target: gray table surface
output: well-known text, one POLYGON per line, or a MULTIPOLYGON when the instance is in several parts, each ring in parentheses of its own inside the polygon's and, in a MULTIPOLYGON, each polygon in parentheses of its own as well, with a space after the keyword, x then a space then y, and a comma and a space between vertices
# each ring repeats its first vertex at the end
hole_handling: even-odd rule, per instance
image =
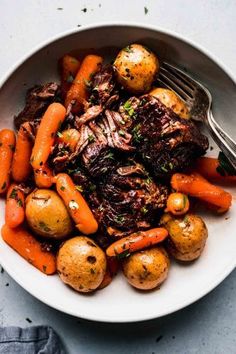
MULTIPOLYGON (((0 273, 0 325, 6 326, 10 325, 25 326, 43 324, 51 325, 60 335, 68 353, 92 354, 121 353, 127 354, 202 353, 207 354, 236 353, 236 272, 234 271, 224 282, 208 295, 196 303, 181 311, 163 318, 143 323, 116 325, 97 323, 79 320, 50 308, 32 297, 17 284, 4 272, 0 273)), ((43 0, 32 1, 28 0, 0 0, 0 50, 1 56, 0 77, 6 72, 13 63, 30 50, 34 46, 51 36, 68 29, 72 29, 78 26, 103 21, 134 21, 156 25, 178 32, 207 48, 229 67, 236 76, 236 47, 235 43, 236 27, 236 0, 230 0, 161 0, 124 0, 98 0, 94 1, 88 0, 53 0, 49 1, 43 0), (147 8, 146 14, 143 7, 147 8)))

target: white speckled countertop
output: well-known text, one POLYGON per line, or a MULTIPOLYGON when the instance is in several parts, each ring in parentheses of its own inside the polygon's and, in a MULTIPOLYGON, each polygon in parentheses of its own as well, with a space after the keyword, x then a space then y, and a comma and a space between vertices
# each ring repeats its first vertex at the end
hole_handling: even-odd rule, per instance
MULTIPOLYGON (((21 326, 44 324, 50 325, 58 332, 69 354, 121 354, 170 354, 174 353, 185 354, 195 353, 204 354, 232 354, 236 352, 236 275, 235 271, 216 289, 204 298, 185 309, 167 317, 143 323, 116 325, 89 322, 76 319, 52 309, 35 299, 14 282, 3 270, 0 274, 0 326, 14 325, 21 326)), ((1 0, 0 37, 1 58, 0 77, 22 56, 26 54, 33 46, 58 33, 82 25, 105 21, 132 21, 151 24, 180 33, 207 48, 221 60, 236 76, 236 47, 235 43, 236 27, 236 0, 230 0, 164 0, 124 0, 79 0, 47 0, 1 0)))

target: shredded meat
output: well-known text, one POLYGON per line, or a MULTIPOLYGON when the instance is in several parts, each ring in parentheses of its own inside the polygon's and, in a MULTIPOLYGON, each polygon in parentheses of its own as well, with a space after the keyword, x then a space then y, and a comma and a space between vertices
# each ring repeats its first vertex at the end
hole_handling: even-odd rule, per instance
POLYGON ((58 99, 59 88, 58 84, 54 83, 48 83, 44 85, 38 85, 28 90, 26 97, 26 103, 24 108, 18 115, 14 117, 14 123, 17 129, 19 129, 20 125, 25 122, 30 121, 39 121, 46 110, 49 104, 50 104, 58 99))
POLYGON ((114 92, 115 86, 115 82, 113 69, 111 65, 107 65, 102 67, 101 68, 94 76, 91 85, 91 93, 90 100, 93 104, 97 102, 98 104, 103 105, 108 102, 107 106, 111 105, 112 101, 116 101, 120 97, 114 92), (109 104, 108 100, 110 100, 109 104))

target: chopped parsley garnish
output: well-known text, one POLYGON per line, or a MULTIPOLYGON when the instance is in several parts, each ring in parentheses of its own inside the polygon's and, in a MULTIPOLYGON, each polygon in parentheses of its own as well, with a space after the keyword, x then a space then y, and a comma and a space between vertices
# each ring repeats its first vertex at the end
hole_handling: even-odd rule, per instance
POLYGON ((66 187, 62 186, 59 188, 63 191, 66 189, 64 188, 66 187))
POLYGON ((114 153, 111 151, 107 153, 105 157, 105 159, 110 159, 114 160, 114 153))
POLYGON ((116 255, 117 259, 121 260, 122 259, 126 258, 131 255, 130 254, 130 253, 128 249, 123 252, 119 254, 117 253, 116 255))
POLYGON ((133 53, 133 51, 130 45, 129 45, 127 46, 123 49, 123 50, 128 53, 133 53))
POLYGON ((217 170, 218 173, 223 176, 232 176, 236 175, 236 171, 227 158, 223 153, 223 152, 220 151, 218 157, 219 165, 216 170, 217 170))
POLYGON ((140 132, 141 124, 137 124, 133 129, 132 132, 133 136, 133 140, 137 143, 138 143, 142 140, 142 136, 140 132))
POLYGON ((134 109, 131 104, 129 100, 124 103, 123 107, 130 117, 132 117, 134 114, 134 109))
POLYGON ((145 5, 144 10, 145 16, 148 12, 148 9, 145 5))
POLYGON ((122 224, 123 223, 125 219, 124 216, 121 215, 117 215, 115 218, 115 222, 118 222, 116 223, 122 224))
POLYGON ((19 207, 23 207, 23 203, 21 199, 19 199, 17 200, 17 204, 19 207))
POLYGON ((98 211, 103 211, 104 209, 102 205, 102 204, 98 207, 98 211))
POLYGON ((144 215, 148 212, 148 209, 145 207, 143 207, 142 206, 141 211, 144 215))
POLYGON ((75 186, 75 187, 77 191, 81 192, 82 194, 83 190, 82 186, 78 185, 75 186))
POLYGON ((9 198, 14 199, 18 198, 17 197, 17 190, 13 188, 13 189, 9 197, 9 198))
POLYGON ((61 132, 57 132, 57 136, 61 138, 62 136, 63 138, 63 134, 61 132))
POLYGON ((165 166, 161 166, 161 170, 165 172, 169 172, 168 171, 165 166))
POLYGON ((149 175, 145 181, 146 184, 148 185, 152 183, 153 181, 151 177, 149 175))
POLYGON ((88 136, 88 141, 90 142, 94 142, 95 138, 94 135, 90 134, 88 136))
POLYGON ((123 130, 119 130, 118 132, 120 136, 125 136, 125 132, 123 130))

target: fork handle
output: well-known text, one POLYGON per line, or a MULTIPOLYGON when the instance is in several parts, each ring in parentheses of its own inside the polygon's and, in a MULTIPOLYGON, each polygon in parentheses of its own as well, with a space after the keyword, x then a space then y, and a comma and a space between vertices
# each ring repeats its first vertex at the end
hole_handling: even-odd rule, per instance
POLYGON ((235 143, 234 142, 228 135, 228 134, 224 132, 220 127, 220 129, 225 135, 225 139, 218 130, 219 125, 216 123, 215 125, 215 121, 213 117, 211 112, 209 112, 208 117, 208 126, 211 134, 213 138, 219 147, 228 159, 236 171, 236 148, 234 147, 233 147, 235 143), (230 140, 227 139, 229 138, 230 140))
POLYGON ((226 140, 226 141, 235 152, 236 150, 236 143, 222 128, 214 118, 213 113, 212 115, 212 111, 210 112, 209 113, 209 118, 215 126, 219 133, 222 137, 222 138, 226 140))

